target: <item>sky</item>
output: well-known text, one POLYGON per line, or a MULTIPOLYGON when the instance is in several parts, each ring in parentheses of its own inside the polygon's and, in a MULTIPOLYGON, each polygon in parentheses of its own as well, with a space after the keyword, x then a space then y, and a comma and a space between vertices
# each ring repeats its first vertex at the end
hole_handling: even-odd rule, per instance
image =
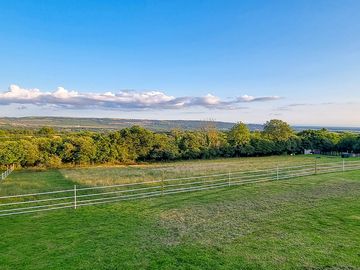
POLYGON ((295 125, 360 126, 360 1, 356 0, 245 1, 177 0, 166 1, 112 0, 60 0, 0 0, 0 116, 56 116, 161 119, 212 120, 235 122, 262 123, 270 119, 281 119, 295 125))

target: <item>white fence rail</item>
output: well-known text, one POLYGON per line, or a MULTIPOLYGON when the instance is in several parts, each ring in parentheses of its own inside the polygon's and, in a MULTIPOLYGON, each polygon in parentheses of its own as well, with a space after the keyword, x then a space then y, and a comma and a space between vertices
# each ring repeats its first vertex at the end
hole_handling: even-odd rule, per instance
POLYGON ((79 187, 75 186, 71 189, 35 193, 29 194, 10 195, 0 197, 0 217, 5 216, 38 212, 69 208, 77 208, 85 206, 116 202, 124 200, 137 199, 187 192, 214 189, 226 188, 240 185, 270 181, 275 181, 303 176, 353 170, 360 170, 360 160, 355 161, 345 161, 326 163, 303 164, 298 166, 284 167, 279 167, 247 171, 239 171, 182 178, 166 179, 137 183, 129 183, 105 186, 87 187, 79 187))
POLYGON ((6 171, 1 173, 1 180, 3 180, 7 178, 11 173, 11 171, 12 173, 14 169, 14 165, 10 165, 7 169, 6 171))

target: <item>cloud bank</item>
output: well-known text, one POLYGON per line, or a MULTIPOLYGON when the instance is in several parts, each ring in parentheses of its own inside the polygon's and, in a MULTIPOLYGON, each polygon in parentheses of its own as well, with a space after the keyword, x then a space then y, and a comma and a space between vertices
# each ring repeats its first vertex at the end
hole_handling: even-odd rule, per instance
POLYGON ((99 93, 81 93, 77 91, 71 91, 59 86, 54 92, 45 92, 38 89, 28 89, 22 88, 14 84, 9 86, 8 91, 0 93, 0 105, 18 104, 22 105, 31 104, 41 106, 52 106, 60 108, 79 109, 89 109, 93 108, 102 109, 133 110, 142 110, 151 109, 155 110, 164 109, 180 109, 184 108, 197 107, 221 109, 238 109, 241 103, 260 102, 271 101, 281 98, 277 96, 263 96, 257 97, 246 95, 236 97, 230 100, 222 100, 218 97, 211 94, 206 95, 201 97, 191 96, 176 97, 168 95, 161 91, 145 91, 143 92, 123 90, 115 93, 111 92, 99 93))

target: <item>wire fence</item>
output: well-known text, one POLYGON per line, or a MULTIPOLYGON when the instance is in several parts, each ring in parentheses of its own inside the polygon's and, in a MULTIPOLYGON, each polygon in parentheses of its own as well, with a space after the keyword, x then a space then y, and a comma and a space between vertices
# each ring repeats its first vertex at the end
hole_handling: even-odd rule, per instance
POLYGON ((14 165, 10 165, 6 170, 6 171, 1 173, 1 180, 3 180, 7 178, 13 171, 14 169, 14 165))
POLYGON ((47 211, 69 208, 76 209, 80 207, 116 202, 126 200, 147 198, 187 192, 215 189, 227 188, 246 184, 287 179, 303 176, 355 170, 360 170, 360 160, 348 161, 343 160, 339 162, 324 163, 302 164, 297 166, 281 167, 280 166, 264 169, 244 171, 232 171, 227 173, 223 173, 188 177, 184 178, 160 179, 152 181, 104 186, 88 187, 79 187, 75 185, 72 189, 58 190, 28 194, 9 195, 0 197, 0 216, 6 216, 47 211))

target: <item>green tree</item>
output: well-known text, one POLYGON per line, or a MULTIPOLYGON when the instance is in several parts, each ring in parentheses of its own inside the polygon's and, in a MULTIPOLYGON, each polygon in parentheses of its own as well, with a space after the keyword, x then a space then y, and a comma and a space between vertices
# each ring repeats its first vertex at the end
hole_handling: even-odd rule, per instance
POLYGON ((356 148, 358 141, 358 136, 354 135, 356 134, 348 133, 344 133, 341 138, 338 144, 338 148, 340 151, 347 152, 356 152, 357 149, 356 148))
POLYGON ((46 126, 41 128, 37 131, 38 136, 39 135, 46 136, 54 135, 55 133, 55 132, 54 128, 46 126))
POLYGON ((19 149, 21 149, 20 165, 23 166, 33 166, 39 162, 39 158, 40 154, 38 147, 38 145, 32 141, 24 140, 20 140, 19 143, 19 149))
POLYGON ((206 147, 206 138, 201 132, 189 131, 184 131, 177 137, 178 145, 181 155, 182 158, 187 159, 191 159, 200 158, 203 151, 206 147))
POLYGON ((110 137, 104 134, 95 134, 93 137, 94 142, 96 147, 96 151, 95 162, 98 163, 104 163, 116 160, 112 157, 112 153, 110 137))
POLYGON ((288 123, 285 122, 281 120, 275 119, 274 119, 265 123, 263 131, 264 136, 269 139, 275 141, 285 141, 294 136, 294 132, 288 123))
POLYGON ((329 132, 329 131, 325 129, 320 129, 322 130, 305 130, 298 133, 298 135, 301 139, 301 145, 303 149, 318 149, 324 152, 336 151, 337 145, 340 139, 339 135, 333 132, 329 132))
POLYGON ((175 141, 174 137, 166 135, 167 134, 155 134, 154 137, 153 146, 151 150, 150 150, 148 154, 147 159, 151 160, 164 161, 177 159, 179 156, 179 150, 175 142, 175 141))
POLYGON ((0 165, 9 165, 15 163, 20 163, 22 155, 22 150, 19 146, 19 143, 15 141, 6 141, 4 142, 0 142, 0 165))
POLYGON ((251 140, 251 146, 253 147, 253 151, 254 155, 260 156, 273 154, 275 150, 275 145, 274 141, 271 140, 266 138, 260 137, 253 137, 251 140))
POLYGON ((121 145, 125 155, 124 156, 126 160, 133 161, 140 160, 144 160, 149 153, 152 148, 153 144, 154 136, 153 132, 144 128, 137 126, 132 126, 134 127, 122 129, 120 132, 121 139, 119 141, 121 145))
POLYGON ((232 127, 228 134, 228 141, 230 144, 230 145, 238 147, 239 146, 243 146, 249 143, 250 141, 250 131, 246 124, 239 122, 232 127))

